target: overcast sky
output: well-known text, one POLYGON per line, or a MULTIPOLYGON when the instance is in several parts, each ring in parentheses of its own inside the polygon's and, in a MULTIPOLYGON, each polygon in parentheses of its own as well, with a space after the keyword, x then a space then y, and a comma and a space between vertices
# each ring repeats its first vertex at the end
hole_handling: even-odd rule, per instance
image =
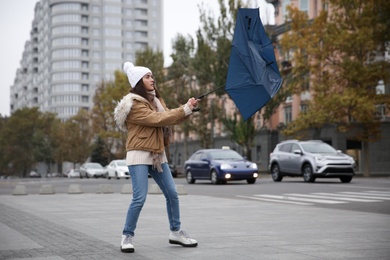
MULTIPOLYGON (((19 67, 25 43, 29 38, 31 27, 31 23, 34 17, 34 7, 38 0, 0 0, 0 34, 2 38, 0 42, 0 55, 1 59, 0 74, 0 114, 6 116, 10 116, 10 87, 14 82, 16 71, 19 67)), ((170 61, 171 47, 171 40, 179 33, 185 35, 189 34, 195 37, 195 33, 199 25, 199 16, 198 5, 203 3, 206 10, 211 10, 216 16, 219 9, 218 0, 164 0, 164 51, 164 56, 166 63, 170 61)))

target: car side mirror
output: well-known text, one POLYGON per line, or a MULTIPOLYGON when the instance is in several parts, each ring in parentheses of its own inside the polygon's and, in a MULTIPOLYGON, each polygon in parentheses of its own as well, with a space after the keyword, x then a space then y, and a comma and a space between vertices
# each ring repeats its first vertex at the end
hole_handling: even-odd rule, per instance
POLYGON ((337 154, 338 152, 339 154, 343 152, 341 150, 337 150, 337 154))
POLYGON ((297 154, 302 155, 302 154, 301 150, 297 149, 292 152, 295 154, 297 154))

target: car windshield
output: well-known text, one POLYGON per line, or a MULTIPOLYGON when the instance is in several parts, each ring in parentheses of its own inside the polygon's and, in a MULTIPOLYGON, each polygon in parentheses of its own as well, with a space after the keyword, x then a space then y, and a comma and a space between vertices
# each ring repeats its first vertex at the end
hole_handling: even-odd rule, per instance
POLYGON ((103 168, 102 167, 101 165, 97 164, 91 164, 87 165, 88 168, 99 169, 103 168))
POLYGON ((126 166, 126 162, 124 159, 123 161, 119 161, 118 160, 117 165, 123 167, 121 166, 125 166, 126 168, 127 164, 126 166))
POLYGON ((305 151, 311 153, 337 153, 337 152, 334 148, 329 145, 325 143, 303 143, 301 144, 304 150, 305 151))
POLYGON ((210 155, 212 159, 217 160, 242 160, 243 158, 241 155, 234 151, 228 150, 224 150, 226 151, 214 151, 210 152, 210 155))

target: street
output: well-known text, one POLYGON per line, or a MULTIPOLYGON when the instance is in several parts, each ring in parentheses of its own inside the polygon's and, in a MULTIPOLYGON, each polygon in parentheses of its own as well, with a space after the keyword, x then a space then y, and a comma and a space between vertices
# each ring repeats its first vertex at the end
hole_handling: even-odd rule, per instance
MULTIPOLYGON (((198 248, 185 248, 169 244, 165 200, 161 194, 149 194, 141 215, 134 242, 137 250, 131 255, 120 253, 119 246, 121 233, 126 214, 131 198, 131 194, 121 192, 125 184, 130 184, 132 180, 82 179, 52 178, 0 180, 0 259, 130 259, 144 260, 149 259, 245 259, 280 260, 303 259, 311 260, 326 259, 388 259, 390 255, 389 243, 389 220, 390 178, 355 178, 350 184, 343 184, 337 180, 319 180, 314 183, 305 183, 300 179, 285 179, 280 183, 276 183, 268 176, 261 176, 254 185, 239 181, 221 185, 214 185, 207 181, 188 184, 184 178, 174 178, 178 188, 184 188, 185 194, 179 194, 183 228, 198 240, 199 244, 198 248), (78 184, 83 189, 83 194, 67 194, 71 184, 78 184), (49 185, 54 188, 55 194, 40 195, 40 187, 49 185), (27 195, 12 195, 17 184, 26 187, 27 195), (112 188, 113 194, 104 194, 99 191, 99 187, 108 185, 112 188)), ((149 179, 150 185, 154 184, 153 180, 149 179)))
MULTIPOLYGON (((390 178, 372 178, 356 177, 348 184, 342 183, 337 179, 318 179, 313 183, 304 183, 302 178, 284 178, 282 182, 273 182, 269 175, 264 175, 260 178, 258 178, 255 184, 248 184, 244 181, 239 181, 229 182, 223 185, 214 185, 207 181, 198 181, 194 184, 188 184, 185 178, 175 178, 175 183, 183 186, 187 193, 193 195, 201 195, 240 200, 248 200, 272 203, 338 209, 373 213, 390 214, 390 178)), ((32 178, 28 179, 0 180, 0 194, 12 194, 16 185, 25 185, 28 194, 38 194, 42 185, 49 184, 53 186, 56 193, 67 193, 70 184, 80 184, 84 193, 96 193, 101 184, 111 184, 114 193, 120 193, 124 184, 129 184, 132 180, 120 179, 79 179, 57 178, 43 178, 35 179, 32 178)), ((153 180, 149 179, 150 185, 155 184, 153 180)))

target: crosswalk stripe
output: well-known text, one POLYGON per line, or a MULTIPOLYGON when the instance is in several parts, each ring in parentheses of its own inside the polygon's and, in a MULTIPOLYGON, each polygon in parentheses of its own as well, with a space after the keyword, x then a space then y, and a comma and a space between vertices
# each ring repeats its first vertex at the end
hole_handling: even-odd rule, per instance
POLYGON ((266 194, 262 194, 260 195, 255 195, 256 197, 276 199, 289 200, 297 201, 310 202, 316 203, 333 204, 342 204, 347 202, 331 200, 327 199, 328 200, 318 199, 310 199, 294 197, 289 196, 271 195, 266 194))
POLYGON ((290 193, 292 194, 287 194, 285 195, 294 196, 307 197, 312 198, 327 199, 338 200, 356 202, 381 202, 381 200, 365 199, 356 198, 340 197, 336 197, 332 196, 330 199, 328 195, 318 195, 306 194, 302 194, 290 193))
POLYGON ((250 199, 254 200, 258 200, 268 202, 274 202, 290 204, 301 205, 309 206, 310 205, 314 205, 310 203, 298 202, 292 201, 288 201, 273 199, 262 198, 246 196, 238 195, 235 197, 250 199))
POLYGON ((340 197, 358 198, 368 199, 381 200, 389 200, 389 198, 378 197, 370 196, 358 195, 348 194, 336 193, 338 194, 324 193, 314 193, 312 194, 324 195, 340 197))
POLYGON ((384 196, 388 197, 386 196, 390 197, 390 192, 378 191, 366 191, 363 193, 367 194, 365 193, 374 194, 380 196, 384 196))
POLYGON ((366 198, 370 198, 384 200, 390 200, 390 197, 376 196, 374 193, 373 195, 365 193, 357 192, 340 192, 340 193, 349 195, 354 196, 363 196, 361 197, 365 196, 366 198))

